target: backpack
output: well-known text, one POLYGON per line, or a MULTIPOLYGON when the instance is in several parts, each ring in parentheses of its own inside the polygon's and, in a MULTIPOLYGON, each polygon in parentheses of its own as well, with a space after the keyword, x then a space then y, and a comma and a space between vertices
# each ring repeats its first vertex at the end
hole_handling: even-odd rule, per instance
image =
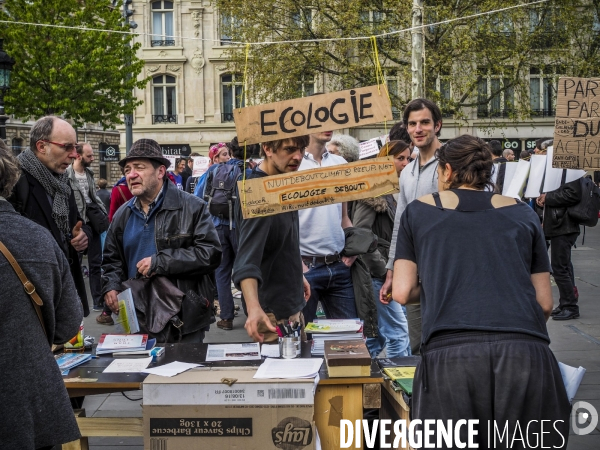
POLYGON ((568 208, 567 212, 570 218, 582 225, 590 227, 594 227, 598 223, 598 219, 600 208, 600 188, 588 177, 583 177, 579 180, 581 187, 582 197, 579 203, 568 208))
POLYGON ((236 194, 237 182, 241 174, 241 168, 236 164, 220 164, 215 170, 211 171, 208 175, 204 192, 204 199, 208 204, 210 214, 223 219, 233 219, 233 203, 237 196, 236 194))

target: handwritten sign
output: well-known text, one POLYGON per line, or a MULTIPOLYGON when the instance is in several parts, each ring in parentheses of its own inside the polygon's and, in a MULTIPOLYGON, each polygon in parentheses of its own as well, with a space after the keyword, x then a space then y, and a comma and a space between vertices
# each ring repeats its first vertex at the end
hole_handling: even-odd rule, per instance
POLYGON ((210 158, 206 157, 193 157, 193 162, 192 177, 198 177, 202 175, 207 171, 210 164, 210 158))
POLYGON ((241 108, 234 111, 234 118, 239 143, 245 142, 252 144, 305 135, 322 131, 330 131, 393 120, 390 102, 384 85, 360 88, 301 98, 274 103, 241 108))
POLYGON ((554 153, 552 163, 553 168, 580 169, 600 169, 600 78, 581 78, 561 77, 558 84, 557 103, 554 136, 554 153))
POLYGON ((398 192, 399 182, 392 156, 315 169, 247 180, 238 182, 238 186, 244 219, 272 215, 297 210, 367 198, 398 192))

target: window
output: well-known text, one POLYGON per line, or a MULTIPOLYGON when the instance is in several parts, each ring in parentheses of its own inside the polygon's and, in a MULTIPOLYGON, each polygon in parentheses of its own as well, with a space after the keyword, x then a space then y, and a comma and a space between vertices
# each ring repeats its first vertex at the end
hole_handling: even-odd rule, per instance
POLYGON ((558 83, 558 79, 565 71, 563 67, 548 66, 543 68, 535 67, 530 67, 530 107, 532 116, 542 117, 555 116, 555 108, 556 94, 558 83))
POLYGON ((13 138, 12 141, 12 150, 14 155, 17 156, 21 153, 23 149, 22 146, 23 140, 19 138, 13 138))
POLYGON ((154 106, 153 123, 177 123, 176 106, 176 78, 168 75, 161 75, 153 77, 152 83, 153 85, 153 96, 154 106))
POLYGON ((229 122, 234 121, 233 113, 234 109, 240 108, 245 106, 245 102, 243 96, 243 86, 241 81, 242 77, 231 74, 223 74, 221 78, 222 106, 222 122, 229 122))
POLYGON ((152 26, 153 34, 151 37, 151 46, 175 46, 175 40, 173 34, 173 1, 159 0, 161 1, 156 1, 151 4, 152 10, 152 26))
POLYGON ((304 29, 311 29, 313 23, 315 12, 313 9, 307 8, 299 8, 299 9, 291 13, 292 24, 297 28, 304 29))
POLYGON ((477 115, 479 118, 488 117, 507 117, 514 112, 514 90, 509 75, 511 75, 510 69, 507 69, 505 74, 492 74, 489 70, 484 68, 479 70, 480 72, 477 89, 478 95, 477 115))
POLYGON ((297 97, 305 97, 313 95, 315 92, 315 79, 313 74, 303 73, 300 77, 299 81, 297 82, 298 90, 297 97))
POLYGON ((220 19, 220 45, 230 45, 232 41, 231 33, 233 29, 238 28, 242 26, 242 21, 239 19, 230 15, 221 14, 220 19))

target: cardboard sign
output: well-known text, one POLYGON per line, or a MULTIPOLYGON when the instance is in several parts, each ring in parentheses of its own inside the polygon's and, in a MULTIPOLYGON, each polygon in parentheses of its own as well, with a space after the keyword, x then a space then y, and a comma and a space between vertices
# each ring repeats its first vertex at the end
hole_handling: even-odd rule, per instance
POLYGON ((581 78, 561 77, 558 84, 557 103, 554 136, 554 153, 552 164, 553 168, 570 169, 600 169, 600 78, 581 78))
POLYGON ((386 157, 321 168, 242 181, 238 181, 243 218, 246 219, 277 214, 285 212, 373 197, 386 194, 399 192, 399 180, 392 157, 386 157))
POLYGON ((305 135, 322 131, 330 131, 393 120, 390 102, 384 85, 380 85, 348 90, 279 102, 236 109, 233 114, 239 143, 252 144, 305 135))

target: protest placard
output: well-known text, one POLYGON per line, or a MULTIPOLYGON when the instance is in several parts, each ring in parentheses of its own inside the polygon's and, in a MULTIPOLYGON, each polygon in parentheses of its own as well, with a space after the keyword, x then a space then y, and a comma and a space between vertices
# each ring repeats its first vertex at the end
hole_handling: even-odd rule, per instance
POLYGON ((600 78, 585 78, 561 77, 558 84, 554 139, 554 153, 552 164, 553 168, 570 169, 600 169, 600 78))
POLYGON ((248 219, 302 209, 378 196, 398 192, 398 185, 399 181, 392 157, 386 157, 354 162, 352 163, 247 180, 238 182, 238 186, 244 219, 248 219))
POLYGON ((202 175, 207 171, 210 164, 210 158, 206 157, 198 156, 200 157, 193 157, 193 162, 192 177, 198 177, 202 175))
POLYGON ((322 131, 330 131, 393 120, 390 102, 385 85, 360 88, 272 103, 236 109, 233 114, 239 143, 251 144, 265 142, 310 134, 322 131))

